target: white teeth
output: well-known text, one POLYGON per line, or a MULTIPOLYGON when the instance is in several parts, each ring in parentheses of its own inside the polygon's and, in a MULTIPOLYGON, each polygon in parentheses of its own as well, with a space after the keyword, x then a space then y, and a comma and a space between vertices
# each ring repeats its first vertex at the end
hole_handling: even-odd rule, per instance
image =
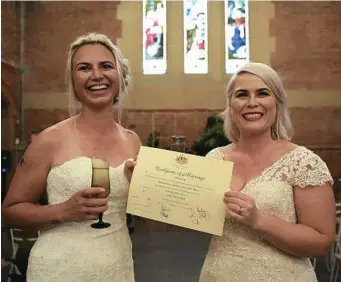
POLYGON ((105 85, 97 85, 95 86, 91 86, 89 89, 93 91, 94 90, 100 90, 109 88, 105 85))
POLYGON ((245 114, 244 117, 249 118, 259 118, 263 115, 259 113, 254 113, 252 114, 245 114))

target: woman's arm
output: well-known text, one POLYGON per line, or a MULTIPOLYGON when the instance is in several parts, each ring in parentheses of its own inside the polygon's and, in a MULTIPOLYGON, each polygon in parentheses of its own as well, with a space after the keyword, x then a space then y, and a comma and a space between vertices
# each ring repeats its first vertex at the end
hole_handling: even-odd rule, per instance
POLYGON ((135 156, 137 156, 139 152, 140 148, 142 145, 142 143, 139 137, 134 131, 128 130, 127 130, 132 150, 133 151, 135 156))
POLYGON ((62 220, 61 216, 62 212, 62 205, 41 206, 36 204, 38 201, 46 186, 46 181, 52 159, 52 153, 55 149, 54 143, 50 136, 52 134, 48 132, 38 136, 35 142, 31 143, 24 154, 17 167, 7 195, 3 203, 2 212, 5 217, 9 222, 19 226, 36 227, 41 227, 47 224, 54 224, 62 220))
POLYGON ((100 187, 91 187, 77 192, 69 199, 62 203, 43 206, 36 204, 46 186, 47 177, 49 172, 53 157, 57 150, 56 145, 56 141, 60 140, 60 137, 54 133, 54 129, 46 130, 38 136, 36 140, 28 148, 18 166, 6 197, 3 204, 2 211, 8 222, 19 226, 32 227, 40 229, 49 227, 62 222, 73 222, 98 219, 98 214, 107 210, 107 204, 108 198, 104 199, 96 197, 90 197, 103 193, 104 189, 100 187))
POLYGON ((127 130, 130 145, 130 149, 134 157, 134 160, 130 160, 126 162, 124 169, 124 172, 129 182, 131 181, 132 174, 135 166, 136 164, 136 159, 139 152, 140 148, 142 145, 142 143, 138 135, 134 132, 130 130, 127 130))
POLYGON ((263 211, 259 211, 254 228, 261 233, 262 238, 281 250, 296 256, 307 257, 317 257, 326 255, 335 238, 336 219, 335 202, 332 187, 328 183, 322 186, 301 188, 297 187, 294 191, 294 198, 298 223, 292 223, 282 220, 263 211))

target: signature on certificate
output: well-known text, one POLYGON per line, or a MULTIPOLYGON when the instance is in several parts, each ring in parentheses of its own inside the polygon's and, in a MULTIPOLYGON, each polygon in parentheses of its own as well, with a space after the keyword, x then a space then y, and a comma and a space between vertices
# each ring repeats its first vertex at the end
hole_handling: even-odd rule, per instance
POLYGON ((192 219, 192 223, 198 225, 199 225, 201 220, 209 220, 210 218, 210 214, 205 210, 203 208, 197 207, 197 210, 191 214, 190 218, 192 219))
POLYGON ((167 207, 166 207, 162 202, 161 207, 160 215, 164 217, 164 218, 168 218, 170 209, 167 207))

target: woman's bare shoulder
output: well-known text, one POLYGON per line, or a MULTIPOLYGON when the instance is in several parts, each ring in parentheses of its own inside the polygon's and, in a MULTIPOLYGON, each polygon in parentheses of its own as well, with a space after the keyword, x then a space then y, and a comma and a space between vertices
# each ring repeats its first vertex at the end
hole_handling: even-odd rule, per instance
POLYGON ((71 126, 72 124, 71 119, 66 119, 51 126, 45 129, 41 132, 38 135, 32 144, 30 144, 30 147, 36 148, 40 150, 48 150, 46 151, 53 149, 55 150, 60 145, 63 140, 67 139, 70 133, 71 126))
POLYGON ((290 152, 293 151, 298 148, 302 146, 298 145, 286 140, 280 140, 278 141, 277 142, 277 147, 276 149, 280 155, 282 155, 290 152))
POLYGON ((68 119, 64 120, 53 125, 49 127, 44 130, 38 135, 42 141, 56 143, 58 143, 62 140, 59 138, 67 137, 67 136, 70 132, 73 123, 72 122, 72 117, 68 119))
POLYGON ((137 133, 132 130, 124 128, 125 127, 120 126, 120 131, 123 133, 124 137, 127 141, 133 145, 135 151, 138 152, 141 146, 142 146, 142 142, 141 142, 140 138, 137 133))
POLYGON ((132 130, 125 128, 120 125, 119 126, 120 131, 124 134, 123 135, 129 140, 137 141, 141 142, 139 137, 137 133, 132 130))

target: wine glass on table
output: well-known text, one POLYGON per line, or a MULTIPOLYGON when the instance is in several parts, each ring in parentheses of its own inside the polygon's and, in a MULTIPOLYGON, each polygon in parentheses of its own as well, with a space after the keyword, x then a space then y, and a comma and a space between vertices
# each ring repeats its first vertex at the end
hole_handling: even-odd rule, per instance
MULTIPOLYGON (((101 187, 105 189, 105 192, 101 193, 98 197, 101 198, 105 198, 109 196, 110 192, 110 184, 109 169, 110 165, 109 162, 109 158, 105 157, 93 157, 91 158, 92 166, 92 181, 91 186, 94 187, 101 187)), ((111 226, 111 224, 103 221, 103 213, 99 213, 99 221, 95 223, 91 224, 91 227, 97 229, 102 229, 107 228, 111 226)))

